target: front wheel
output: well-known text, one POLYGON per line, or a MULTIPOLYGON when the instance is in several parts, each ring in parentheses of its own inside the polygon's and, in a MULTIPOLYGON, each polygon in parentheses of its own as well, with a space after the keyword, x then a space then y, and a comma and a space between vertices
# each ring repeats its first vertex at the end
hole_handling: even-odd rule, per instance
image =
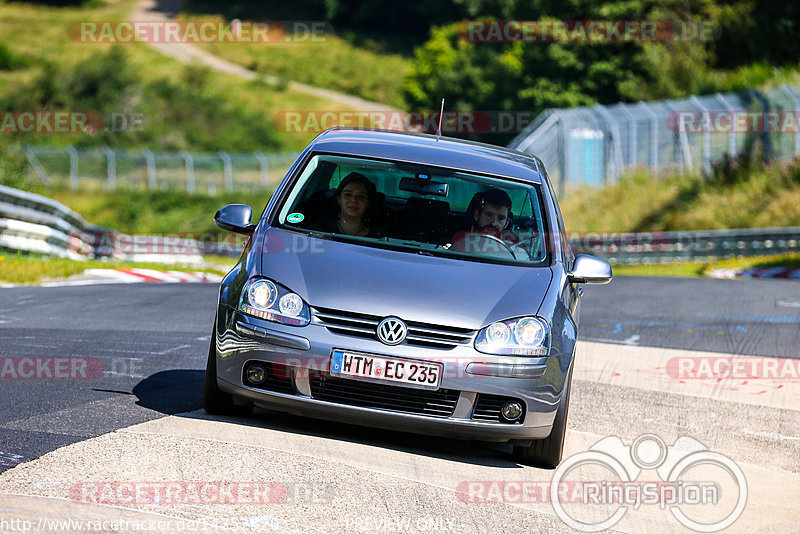
POLYGON ((250 407, 240 406, 234 404, 232 396, 220 390, 217 381, 216 358, 216 325, 212 333, 207 362, 204 382, 203 395, 203 407, 206 413, 213 415, 242 414, 251 411, 250 407))
POLYGON ((555 469, 561 461, 565 437, 571 387, 572 369, 572 362, 571 362, 551 432, 547 438, 533 441, 530 446, 515 446, 513 452, 513 459, 520 464, 550 469, 555 469))

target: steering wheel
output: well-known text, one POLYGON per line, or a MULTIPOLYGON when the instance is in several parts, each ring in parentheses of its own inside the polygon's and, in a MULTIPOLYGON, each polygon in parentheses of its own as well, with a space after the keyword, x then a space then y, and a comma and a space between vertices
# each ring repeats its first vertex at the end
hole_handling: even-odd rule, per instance
MULTIPOLYGON (((467 234, 469 237, 469 239, 478 238, 485 238, 500 244, 511 254, 512 258, 516 259, 516 255, 512 247, 508 245, 505 241, 495 236, 490 234, 476 233, 467 234)), ((467 236, 466 235, 459 240, 466 240, 467 236)))

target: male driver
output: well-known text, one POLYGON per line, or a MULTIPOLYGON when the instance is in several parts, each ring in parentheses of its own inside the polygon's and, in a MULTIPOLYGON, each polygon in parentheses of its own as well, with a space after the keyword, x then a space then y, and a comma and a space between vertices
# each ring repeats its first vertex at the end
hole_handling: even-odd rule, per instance
POLYGON ((475 194, 466 214, 472 219, 472 232, 492 235, 505 238, 504 233, 509 227, 511 222, 510 218, 512 203, 510 197, 505 191, 498 189, 490 189, 483 193, 475 194))
POLYGON ((456 233, 452 240, 452 249, 463 252, 473 252, 493 254, 509 254, 506 247, 499 243, 500 240, 510 245, 519 242, 519 238, 510 230, 512 201, 506 192, 495 188, 474 195, 466 212, 467 217, 470 222, 470 229, 456 233), (481 235, 491 236, 493 237, 481 237, 481 235))

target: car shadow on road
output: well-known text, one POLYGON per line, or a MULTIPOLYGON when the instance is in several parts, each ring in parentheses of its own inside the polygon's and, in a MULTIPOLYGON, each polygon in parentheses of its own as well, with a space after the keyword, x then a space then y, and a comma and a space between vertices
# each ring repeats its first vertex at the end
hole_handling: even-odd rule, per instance
POLYGON ((202 411, 202 395, 204 370, 179 370, 175 369, 156 373, 142 380, 133 389, 138 405, 168 415, 175 415, 194 419, 227 421, 247 426, 344 441, 465 463, 492 467, 519 468, 518 464, 510 460, 511 445, 506 444, 461 440, 370 428, 302 417, 255 408, 251 416, 211 416, 202 411))
POLYGON ((493 443, 462 440, 365 427, 349 424, 296 416, 288 414, 255 408, 251 416, 210 416, 201 410, 177 415, 196 419, 228 421, 243 425, 360 444, 458 462, 491 467, 519 468, 518 464, 510 460, 511 445, 504 443, 493 443))
POLYGON ((132 392, 137 398, 137 405, 168 415, 173 415, 185 412, 190 412, 202 408, 202 391, 205 372, 201 370, 176 369, 158 372, 144 379, 134 386, 132 392))

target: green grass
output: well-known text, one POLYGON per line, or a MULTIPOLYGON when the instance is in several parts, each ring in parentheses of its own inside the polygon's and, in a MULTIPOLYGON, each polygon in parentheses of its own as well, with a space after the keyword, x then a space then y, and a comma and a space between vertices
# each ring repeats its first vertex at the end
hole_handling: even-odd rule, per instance
MULTIPOLYGON (((246 122, 249 117, 264 117, 260 121, 267 130, 272 128, 272 118, 282 110, 338 110, 344 107, 329 100, 291 92, 282 87, 213 72, 200 75, 203 86, 197 86, 197 69, 188 69, 176 60, 162 55, 144 43, 119 44, 135 77, 130 91, 116 96, 113 109, 100 109, 95 111, 135 111, 144 106, 148 113, 143 120, 154 133, 155 139, 121 135, 110 140, 117 146, 149 146, 154 149, 183 148, 188 150, 204 148, 203 144, 214 143, 216 150, 243 135, 240 126, 223 119, 246 122), (219 111, 210 114, 214 121, 208 120, 203 109, 219 107, 219 111), (197 128, 205 128, 209 132, 197 132, 197 128), (151 98, 157 91, 158 99, 151 98)), ((90 64, 109 50, 111 45, 75 42, 67 32, 71 23, 82 21, 104 21, 127 20, 136 0, 110 0, 104 3, 90 3, 83 7, 53 7, 0 0, 0 44, 4 63, 14 67, 10 70, 0 70, 0 99, 7 109, 30 109, 30 103, 43 89, 40 82, 48 67, 66 74, 53 76, 54 88, 58 89, 63 78, 81 63, 90 64), (18 102, 9 101, 10 95, 18 95, 18 102)), ((313 133, 294 134, 274 131, 263 151, 299 150, 313 137, 313 133)), ((37 144, 97 144, 87 134, 29 135, 15 140, 37 144)), ((75 98, 73 108, 91 100, 75 98)))
POLYGON ((700 277, 704 276, 709 264, 700 262, 691 262, 687 263, 652 264, 646 265, 613 265, 612 270, 614 276, 641 276, 664 277, 700 277))
POLYGON ((93 195, 65 190, 39 190, 38 193, 57 200, 80 214, 89 222, 125 233, 203 233, 220 231, 213 222, 214 215, 219 208, 227 204, 236 203, 249 204, 253 209, 253 220, 258 219, 271 195, 260 193, 225 193, 217 195, 198 194, 190 195, 181 191, 137 191, 119 190, 93 195))
POLYGON ((63 279, 75 275, 80 274, 87 269, 100 268, 119 268, 123 269, 138 268, 146 268, 160 270, 176 270, 194 272, 203 272, 219 274, 226 274, 235 261, 229 258, 219 257, 206 257, 203 265, 188 265, 94 260, 87 260, 83 261, 23 254, 18 252, 5 251, 0 248, 0 283, 23 284, 33 284, 63 279))
POLYGON ((719 269, 731 269, 744 270, 754 268, 789 267, 800 267, 800 252, 770 256, 761 256, 730 258, 711 262, 693 262, 639 265, 617 265, 612 268, 614 276, 643 276, 666 277, 703 277, 708 276, 710 272, 719 269))
MULTIPOLYGON (((277 76, 283 80, 291 80, 360 97, 370 101, 382 103, 392 107, 403 108, 405 104, 401 89, 405 78, 410 68, 410 60, 401 55, 371 51, 355 46, 348 41, 334 34, 328 34, 320 37, 324 41, 312 42, 276 43, 201 43, 201 47, 219 57, 260 73, 277 76)), ((223 20, 218 16, 184 16, 184 20, 223 20)))
POLYGON ((573 231, 665 231, 800 226, 800 161, 762 165, 756 156, 729 162, 721 162, 707 175, 654 176, 644 169, 623 177, 618 184, 597 188, 569 189, 560 201, 566 227, 573 231))
MULTIPOLYGON (((301 33, 295 41, 260 43, 202 43, 202 47, 215 55, 258 72, 352 95, 398 108, 405 106, 401 88, 411 65, 411 46, 401 46, 402 52, 397 53, 398 47, 387 46, 382 40, 408 36, 387 35, 377 28, 372 36, 364 32, 346 31, 340 35, 328 24, 329 33, 313 33, 313 39, 301 33)), ((319 19, 322 13, 307 13, 302 6, 256 4, 248 7, 261 15, 257 20, 319 19)), ((230 6, 215 6, 213 2, 188 1, 179 17, 183 20, 224 21, 232 17, 231 12, 225 12, 230 6)), ((277 27, 269 31, 268 36, 281 36, 281 29, 277 27)))

